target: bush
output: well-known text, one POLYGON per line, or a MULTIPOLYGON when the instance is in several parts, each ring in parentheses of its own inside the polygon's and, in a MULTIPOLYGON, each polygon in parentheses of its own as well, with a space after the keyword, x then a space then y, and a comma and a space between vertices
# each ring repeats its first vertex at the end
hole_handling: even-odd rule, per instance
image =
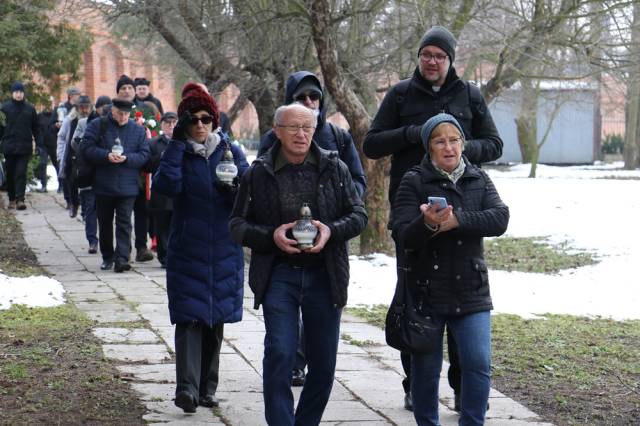
POLYGON ((607 135, 603 141, 602 140, 601 150, 603 154, 622 154, 624 150, 624 139, 622 135, 618 134, 611 134, 607 135))

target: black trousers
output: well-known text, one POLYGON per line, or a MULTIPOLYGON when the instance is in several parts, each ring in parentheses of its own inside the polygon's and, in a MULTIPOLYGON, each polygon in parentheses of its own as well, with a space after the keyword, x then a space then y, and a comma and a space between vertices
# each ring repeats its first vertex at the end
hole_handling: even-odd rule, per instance
POLYGON ((160 263, 165 265, 166 261, 168 242, 169 238, 171 221, 173 212, 172 210, 151 210, 151 217, 154 230, 154 234, 157 240, 157 256, 160 263))
POLYGON ((98 220, 99 232, 99 245, 103 260, 108 261, 114 261, 117 263, 124 263, 128 262, 131 249, 131 230, 132 232, 131 218, 135 197, 117 197, 100 195, 96 195, 96 211, 98 220), (113 228, 114 212, 116 226, 115 230, 116 240, 116 247, 114 253, 113 240, 113 228))
MULTIPOLYGON (((447 329, 447 342, 450 366, 448 372, 448 381, 450 386, 457 395, 460 392, 461 386, 461 373, 456 342, 447 329)), ((405 393, 410 392, 411 374, 411 353, 401 352, 401 362, 406 376, 402 381, 403 388, 405 393)), ((404 266, 406 262, 403 248, 394 239, 396 250, 396 255, 398 282, 400 278, 399 274, 402 273, 404 266)))
POLYGON ((79 190, 76 180, 76 175, 75 156, 69 156, 66 161, 65 180, 64 178, 63 184, 65 188, 65 194, 69 197, 65 200, 77 209, 80 205, 79 190))
POLYGON ((25 199, 26 181, 27 169, 31 154, 21 154, 19 155, 5 155, 6 176, 9 201, 24 201, 25 199))
POLYGON ((147 233, 149 229, 149 216, 145 190, 141 190, 135 199, 135 203, 133 208, 134 214, 135 249, 147 248, 147 233))
POLYGON ((212 328, 197 322, 182 324, 177 324, 175 330, 176 368, 176 394, 182 391, 186 391, 196 398, 215 394, 219 381, 219 371, 220 351, 223 338, 224 323, 217 324, 212 328))
POLYGON ((45 187, 48 179, 47 174, 47 165, 50 158, 57 175, 58 171, 58 164, 56 156, 56 147, 54 146, 41 145, 37 147, 39 159, 39 163, 35 172, 36 176, 41 183, 43 187, 45 187))

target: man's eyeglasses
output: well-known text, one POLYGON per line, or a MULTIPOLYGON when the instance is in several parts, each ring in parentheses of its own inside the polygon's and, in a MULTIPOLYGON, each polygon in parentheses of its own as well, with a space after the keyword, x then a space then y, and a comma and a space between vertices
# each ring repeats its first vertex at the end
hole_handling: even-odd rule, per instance
POLYGON ((312 126, 302 125, 279 125, 279 124, 275 126, 281 128, 282 128, 287 132, 290 134, 295 134, 300 130, 301 130, 305 133, 313 133, 316 127, 312 126))
POLYGON ((448 146, 447 145, 455 148, 456 147, 462 144, 463 140, 463 139, 459 137, 460 138, 449 139, 451 140, 441 139, 435 139, 431 140, 431 143, 434 148, 439 149, 444 149, 448 146))
POLYGON ((299 102, 304 102, 307 98, 312 101, 316 101, 320 100, 321 96, 319 93, 315 92, 309 92, 311 93, 307 93, 301 94, 299 95, 294 98, 294 101, 299 102))
POLYGON ((429 53, 424 52, 419 54, 420 59, 427 63, 433 60, 437 63, 440 64, 444 63, 448 56, 447 55, 439 54, 433 55, 429 53))
POLYGON ((207 125, 212 123, 213 121, 213 117, 209 115, 199 116, 191 116, 190 121, 191 125, 197 125, 200 121, 203 125, 207 125))

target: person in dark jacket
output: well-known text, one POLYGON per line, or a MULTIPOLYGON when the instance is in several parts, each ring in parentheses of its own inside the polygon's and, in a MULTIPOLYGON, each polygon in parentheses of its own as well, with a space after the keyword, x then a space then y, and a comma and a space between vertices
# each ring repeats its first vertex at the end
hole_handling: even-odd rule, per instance
POLYGON ((3 103, 0 107, 5 116, 5 126, 0 129, 6 169, 7 190, 9 200, 8 209, 26 210, 25 198, 27 169, 30 158, 33 152, 33 142, 39 138, 39 130, 36 110, 25 98, 25 86, 17 80, 11 87, 12 99, 3 103))
POLYGON ((255 296, 255 309, 262 305, 266 329, 263 374, 265 417, 269 425, 318 425, 330 395, 334 377, 341 311, 346 304, 349 273, 347 241, 360 234, 366 225, 367 216, 348 169, 335 152, 323 150, 312 139, 317 121, 312 111, 298 103, 279 107, 274 116, 274 131, 278 140, 264 155, 255 160, 248 172, 243 176, 230 223, 231 231, 235 240, 252 249, 248 282, 255 296), (308 372, 295 414, 291 389, 292 372, 298 340, 298 319, 301 311, 304 324, 308 372), (301 206, 306 203, 311 207, 312 221, 318 232, 311 250, 298 248, 296 240, 291 238, 291 231, 300 215, 301 206))
MULTIPOLYGON (((79 190, 75 177, 75 172, 77 149, 77 143, 73 146, 74 139, 73 138, 79 120, 88 118, 93 111, 93 105, 90 98, 85 95, 78 97, 76 104, 63 121, 57 135, 57 154, 59 162, 60 171, 60 175, 65 186, 65 193, 68 197, 69 210, 69 216, 75 219, 80 205, 79 190)), ((95 113, 92 118, 96 117, 95 113)))
MULTIPOLYGON (((145 183, 146 179, 144 175, 139 176, 139 191, 135 201, 133 209, 134 219, 134 233, 135 237, 134 242, 136 250, 135 262, 147 262, 153 260, 153 253, 147 247, 147 236, 149 229, 149 211, 148 213, 145 183)), ((119 77, 116 87, 117 96, 122 99, 132 102, 134 106, 131 113, 131 118, 135 118, 135 112, 141 111, 145 117, 155 117, 154 113, 149 106, 142 101, 136 98, 136 82, 128 76, 124 74, 119 77)))
MULTIPOLYGON (((442 332, 445 325, 457 344, 461 370, 461 410, 460 425, 483 425, 490 387, 490 312, 492 308, 486 264, 483 255, 483 237, 498 236, 506 231, 509 219, 509 208, 503 203, 488 175, 463 156, 464 130, 452 115, 442 113, 431 118, 422 126, 420 134, 426 154, 422 162, 405 174, 398 189, 394 205, 393 235, 406 254, 406 267, 401 279, 406 279, 417 306, 422 306, 422 313, 442 320, 442 332), (442 197, 446 199, 446 206, 427 203, 428 197, 442 197)), ((438 425, 438 388, 443 355, 441 337, 438 350, 431 353, 411 354, 411 388, 414 416, 418 425, 438 425)))
MULTIPOLYGON (((478 87, 459 78, 453 66, 457 42, 455 38, 446 28, 434 26, 422 37, 418 50, 419 63, 412 77, 396 84, 386 94, 365 138, 363 150, 367 157, 377 159, 391 155, 390 182, 388 196, 392 213, 397 188, 403 175, 413 166, 419 164, 425 154, 420 138, 420 128, 427 119, 441 112, 446 112, 454 115, 463 128, 465 137, 465 156, 473 165, 495 160, 502 155, 503 144, 487 106, 478 87)), ((459 369, 455 352, 455 341, 448 339, 450 365, 449 382, 459 400, 459 369)), ((408 354, 402 354, 401 359, 407 376, 403 383, 405 394, 405 408, 411 409, 409 392, 410 374, 410 362, 408 354)), ((396 249, 397 266, 402 266, 402 253, 396 249)), ((394 219, 391 215, 389 227, 394 219)))
MULTIPOLYGON (((47 167, 49 158, 58 176, 58 164, 56 151, 57 145, 57 138, 55 133, 50 130, 49 125, 53 113, 53 96, 51 106, 44 108, 37 116, 39 131, 39 135, 37 143, 37 148, 39 159, 39 163, 35 174, 41 183, 41 188, 37 189, 38 192, 47 192, 47 183, 48 179, 47 172, 47 167)), ((63 184, 59 180, 59 185, 63 184)))
POLYGON ((161 101, 150 93, 150 81, 144 77, 138 77, 134 79, 135 87, 136 101, 143 102, 152 102, 157 108, 160 114, 164 114, 164 110, 161 101))
POLYGON ((153 181, 154 191, 175 199, 167 257, 167 286, 171 323, 175 324, 176 372, 176 392, 175 405, 190 413, 195 412, 198 405, 209 407, 219 406, 215 394, 218 383, 219 356, 223 335, 223 324, 241 321, 242 315, 244 265, 242 248, 232 240, 229 229, 229 219, 239 179, 229 184, 217 178, 216 168, 230 150, 240 177, 249 167, 239 146, 230 143, 227 136, 217 130, 219 123, 218 107, 211 96, 194 83, 187 83, 183 89, 183 97, 178 108, 179 120, 172 137, 162 156, 153 181))
MULTIPOLYGON (((166 267, 167 252, 170 228, 173 210, 173 201, 171 198, 161 194, 152 186, 149 204, 149 208, 152 218, 152 223, 154 227, 154 234, 157 239, 157 249, 158 259, 162 267, 166 267)), ((157 171, 163 154, 167 147, 172 137, 174 128, 177 122, 178 118, 177 114, 173 112, 165 112, 161 118, 160 123, 162 134, 150 140, 150 147, 151 157, 149 162, 146 167, 147 171, 153 174, 157 171)))
MULTIPOLYGON (((338 152, 340 158, 348 167, 359 197, 363 199, 366 188, 366 177, 352 137, 348 132, 326 121, 326 115, 324 94, 320 81, 316 75, 307 71, 298 71, 293 73, 288 77, 285 89, 285 104, 299 103, 313 110, 317 117, 318 123, 312 139, 323 149, 338 152)), ((263 155, 275 142, 277 138, 273 130, 268 130, 261 138, 257 156, 263 155)))
MULTIPOLYGON (((312 139, 323 149, 337 152, 340 158, 348 167, 359 197, 363 199, 366 188, 366 177, 352 137, 348 132, 326 121, 326 111, 324 105, 324 94, 319 79, 313 73, 306 71, 298 71, 291 74, 287 80, 285 90, 285 103, 290 104, 295 102, 301 104, 314 111, 318 119, 318 124, 312 139)), ((303 348, 304 338, 304 329, 300 321, 300 332, 299 345, 293 372, 292 385, 301 387, 304 383, 306 362, 303 348)), ((257 156, 264 154, 274 143, 277 139, 273 130, 269 130, 262 137, 257 156)))
MULTIPOLYGON (((70 87, 66 89, 67 100, 61 103, 54 109, 49 122, 49 131, 57 136, 58 133, 66 116, 73 110, 82 92, 76 87, 70 87)), ((67 187, 64 183, 64 179, 59 179, 58 193, 63 192, 64 194, 64 198, 67 204, 65 209, 69 210, 71 206, 70 194, 68 194, 67 187)))
POLYGON ((129 258, 131 247, 131 215, 135 198, 138 194, 138 176, 150 157, 149 148, 144 129, 129 118, 133 103, 116 97, 113 101, 111 110, 106 118, 106 127, 103 135, 101 135, 101 119, 94 119, 87 127, 80 148, 86 160, 95 165, 95 178, 92 186, 95 194, 99 231, 99 245, 103 260, 101 270, 108 270, 113 267, 115 272, 123 272, 131 269, 129 258), (113 242, 113 225, 114 211, 116 224, 116 248, 114 253, 113 242))
MULTIPOLYGON (((81 208, 81 215, 84 223, 85 231, 85 236, 89 244, 88 254, 96 254, 98 250, 97 217, 95 195, 92 186, 79 188, 79 197, 81 208)), ((89 123, 97 118, 102 117, 101 113, 105 109, 100 107, 99 112, 94 108, 91 108, 91 111, 87 117, 79 118, 71 142, 71 146, 73 150, 72 160, 73 166, 72 170, 75 181, 79 170, 78 159, 79 146, 89 123)), ((81 104, 85 101, 82 96, 78 103, 78 107, 81 108, 81 104)), ((95 103, 99 106, 99 102, 95 103)))

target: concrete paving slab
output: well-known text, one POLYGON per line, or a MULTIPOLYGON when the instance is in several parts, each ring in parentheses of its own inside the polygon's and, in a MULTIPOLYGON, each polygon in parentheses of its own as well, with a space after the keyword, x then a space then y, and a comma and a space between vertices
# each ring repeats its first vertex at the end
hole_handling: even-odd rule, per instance
POLYGON ((93 320, 99 323, 112 323, 129 322, 133 322, 141 320, 140 316, 134 312, 126 311, 105 311, 97 310, 93 311, 89 310, 84 310, 88 317, 93 320))
POLYGON ((196 413, 192 414, 186 414, 179 408, 174 405, 173 401, 151 401, 145 404, 149 412, 142 418, 149 423, 161 423, 165 425, 224 425, 220 418, 215 415, 212 410, 204 407, 198 407, 196 413))
POLYGON ((262 393, 262 377, 255 372, 255 370, 251 371, 244 371, 224 372, 220 369, 220 377, 219 390, 226 392, 253 392, 262 393))
POLYGON ((117 365, 117 369, 126 375, 133 378, 139 382, 152 382, 165 384, 168 383, 175 383, 176 377, 175 368, 175 364, 171 363, 165 364, 139 365, 124 364, 126 365, 117 365))
POLYGON ((66 294, 67 298, 77 303, 82 302, 92 303, 97 302, 116 302, 119 300, 118 295, 111 291, 111 292, 98 293, 94 292, 83 292, 67 291, 66 294))
POLYGON ((328 403, 322 418, 323 421, 357 421, 361 422, 378 421, 384 420, 384 418, 364 405, 359 401, 336 401, 332 399, 328 403))
POLYGON ((159 363, 165 361, 170 361, 171 357, 167 350, 165 345, 155 344, 146 344, 142 345, 138 344, 106 344, 102 346, 106 358, 122 362, 145 362, 150 364, 155 363, 159 363))
POLYGON ((160 340, 156 334, 150 330, 146 329, 107 328, 97 328, 93 330, 93 334, 104 342, 111 343, 125 343, 129 344, 140 343, 158 343, 160 340))

